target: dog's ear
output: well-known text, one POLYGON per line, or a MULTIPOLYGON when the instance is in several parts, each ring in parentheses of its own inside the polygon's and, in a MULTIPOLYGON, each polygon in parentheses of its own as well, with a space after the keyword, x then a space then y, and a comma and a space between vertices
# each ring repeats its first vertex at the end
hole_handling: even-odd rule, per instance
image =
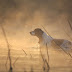
POLYGON ((39 28, 37 28, 33 31, 38 32, 44 32, 39 28))
POLYGON ((39 28, 36 28, 34 31, 36 36, 41 37, 43 35, 43 31, 39 28))

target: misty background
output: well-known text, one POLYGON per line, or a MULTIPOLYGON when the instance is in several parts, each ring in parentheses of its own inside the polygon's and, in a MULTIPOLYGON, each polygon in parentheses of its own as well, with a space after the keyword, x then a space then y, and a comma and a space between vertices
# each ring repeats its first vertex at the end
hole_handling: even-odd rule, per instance
MULTIPOLYGON (((18 71, 22 71, 24 72, 24 67, 26 70, 30 70, 32 66, 35 71, 33 72, 43 72, 38 70, 42 70, 42 65, 40 60, 43 60, 40 57, 40 50, 38 42, 38 38, 36 37, 31 36, 29 32, 35 29, 36 28, 40 28, 44 31, 45 31, 42 26, 44 26, 44 27, 47 31, 53 38, 64 39, 72 41, 72 0, 0 0, 0 72, 5 71, 7 72, 5 66, 8 55, 8 52, 7 43, 6 43, 2 28, 2 25, 5 31, 11 52, 10 51, 11 55, 13 70, 18 71), (18 57, 18 60, 16 62, 14 67, 13 64, 18 57), (24 52, 22 51, 25 50, 27 54, 26 56, 24 52)), ((62 51, 63 52, 56 51, 52 50, 54 51, 49 51, 50 61, 50 66, 53 67, 51 72, 72 72, 72 59, 62 51)), ((9 68, 9 60, 7 63, 7 67, 9 68)))
MULTIPOLYGON (((44 30, 41 25, 43 25, 52 37, 57 38, 62 38, 66 39, 71 40, 66 34, 67 33, 71 38, 72 36, 71 32, 72 34, 72 32, 68 23, 68 19, 72 25, 72 0, 0 0, 0 24, 3 24, 4 27, 6 32, 7 37, 9 41, 10 45, 15 46, 25 46, 23 47, 31 46, 29 47, 33 46, 37 46, 38 45, 37 41, 38 43, 38 39, 36 37, 32 37, 29 33, 30 31, 35 29, 36 28, 40 28, 44 30)), ((0 46, 2 46, 2 47, 6 45, 3 35, 1 28, 0 29, 0 37, 1 41, 0 42, 0 46)))

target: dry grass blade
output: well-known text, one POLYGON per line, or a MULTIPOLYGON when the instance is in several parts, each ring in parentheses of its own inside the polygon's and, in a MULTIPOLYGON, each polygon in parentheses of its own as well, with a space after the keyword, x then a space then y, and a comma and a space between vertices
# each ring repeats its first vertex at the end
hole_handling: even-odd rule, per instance
POLYGON ((69 25, 72 31, 72 26, 69 20, 67 20, 69 25))
POLYGON ((13 64, 14 68, 15 66, 15 64, 19 58, 20 57, 17 57, 13 64))
POLYGON ((72 39, 68 33, 64 30, 64 31, 66 34, 70 39, 71 41, 72 39))
POLYGON ((45 30, 44 26, 42 26, 45 31, 46 31, 49 36, 50 36, 46 29, 45 30))
POLYGON ((1 26, 3 33, 7 46, 8 50, 8 58, 10 62, 10 66, 9 64, 10 67, 9 72, 13 72, 12 63, 11 58, 10 49, 9 42, 8 42, 6 34, 2 24, 1 25, 1 26))
MULTIPOLYGON (((26 56, 28 55, 24 49, 22 49, 22 50, 26 56)), ((32 60, 32 55, 30 53, 29 55, 32 60)))
POLYGON ((25 54, 26 56, 27 54, 23 48, 22 50, 25 54))

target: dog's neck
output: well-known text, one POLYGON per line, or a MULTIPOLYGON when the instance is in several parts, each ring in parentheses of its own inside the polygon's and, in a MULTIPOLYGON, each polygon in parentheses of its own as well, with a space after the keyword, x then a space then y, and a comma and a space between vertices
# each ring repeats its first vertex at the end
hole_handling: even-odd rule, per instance
POLYGON ((42 35, 38 35, 37 38, 38 36, 39 42, 38 41, 39 45, 43 40, 43 39, 42 35))
POLYGON ((43 38, 41 38, 43 37, 39 38, 39 43, 38 41, 39 45, 42 41, 43 43, 43 38))
POLYGON ((42 34, 44 35, 38 36, 39 40, 39 44, 43 42, 46 43, 50 43, 53 38, 50 36, 49 36, 45 33, 42 34))

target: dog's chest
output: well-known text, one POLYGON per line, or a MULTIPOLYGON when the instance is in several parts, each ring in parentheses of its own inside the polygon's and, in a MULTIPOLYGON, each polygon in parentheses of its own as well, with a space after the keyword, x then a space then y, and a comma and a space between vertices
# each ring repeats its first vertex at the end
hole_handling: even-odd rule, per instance
POLYGON ((47 51, 50 46, 51 48, 51 43, 53 39, 53 38, 45 34, 43 34, 42 38, 43 38, 42 42, 40 44, 40 50, 43 57, 43 58, 47 60, 48 58, 47 51))
POLYGON ((47 35, 47 34, 44 33, 42 36, 43 39, 41 43, 40 44, 41 46, 45 45, 44 46, 48 45, 49 47, 51 45, 51 41, 54 39, 52 37, 47 35))

